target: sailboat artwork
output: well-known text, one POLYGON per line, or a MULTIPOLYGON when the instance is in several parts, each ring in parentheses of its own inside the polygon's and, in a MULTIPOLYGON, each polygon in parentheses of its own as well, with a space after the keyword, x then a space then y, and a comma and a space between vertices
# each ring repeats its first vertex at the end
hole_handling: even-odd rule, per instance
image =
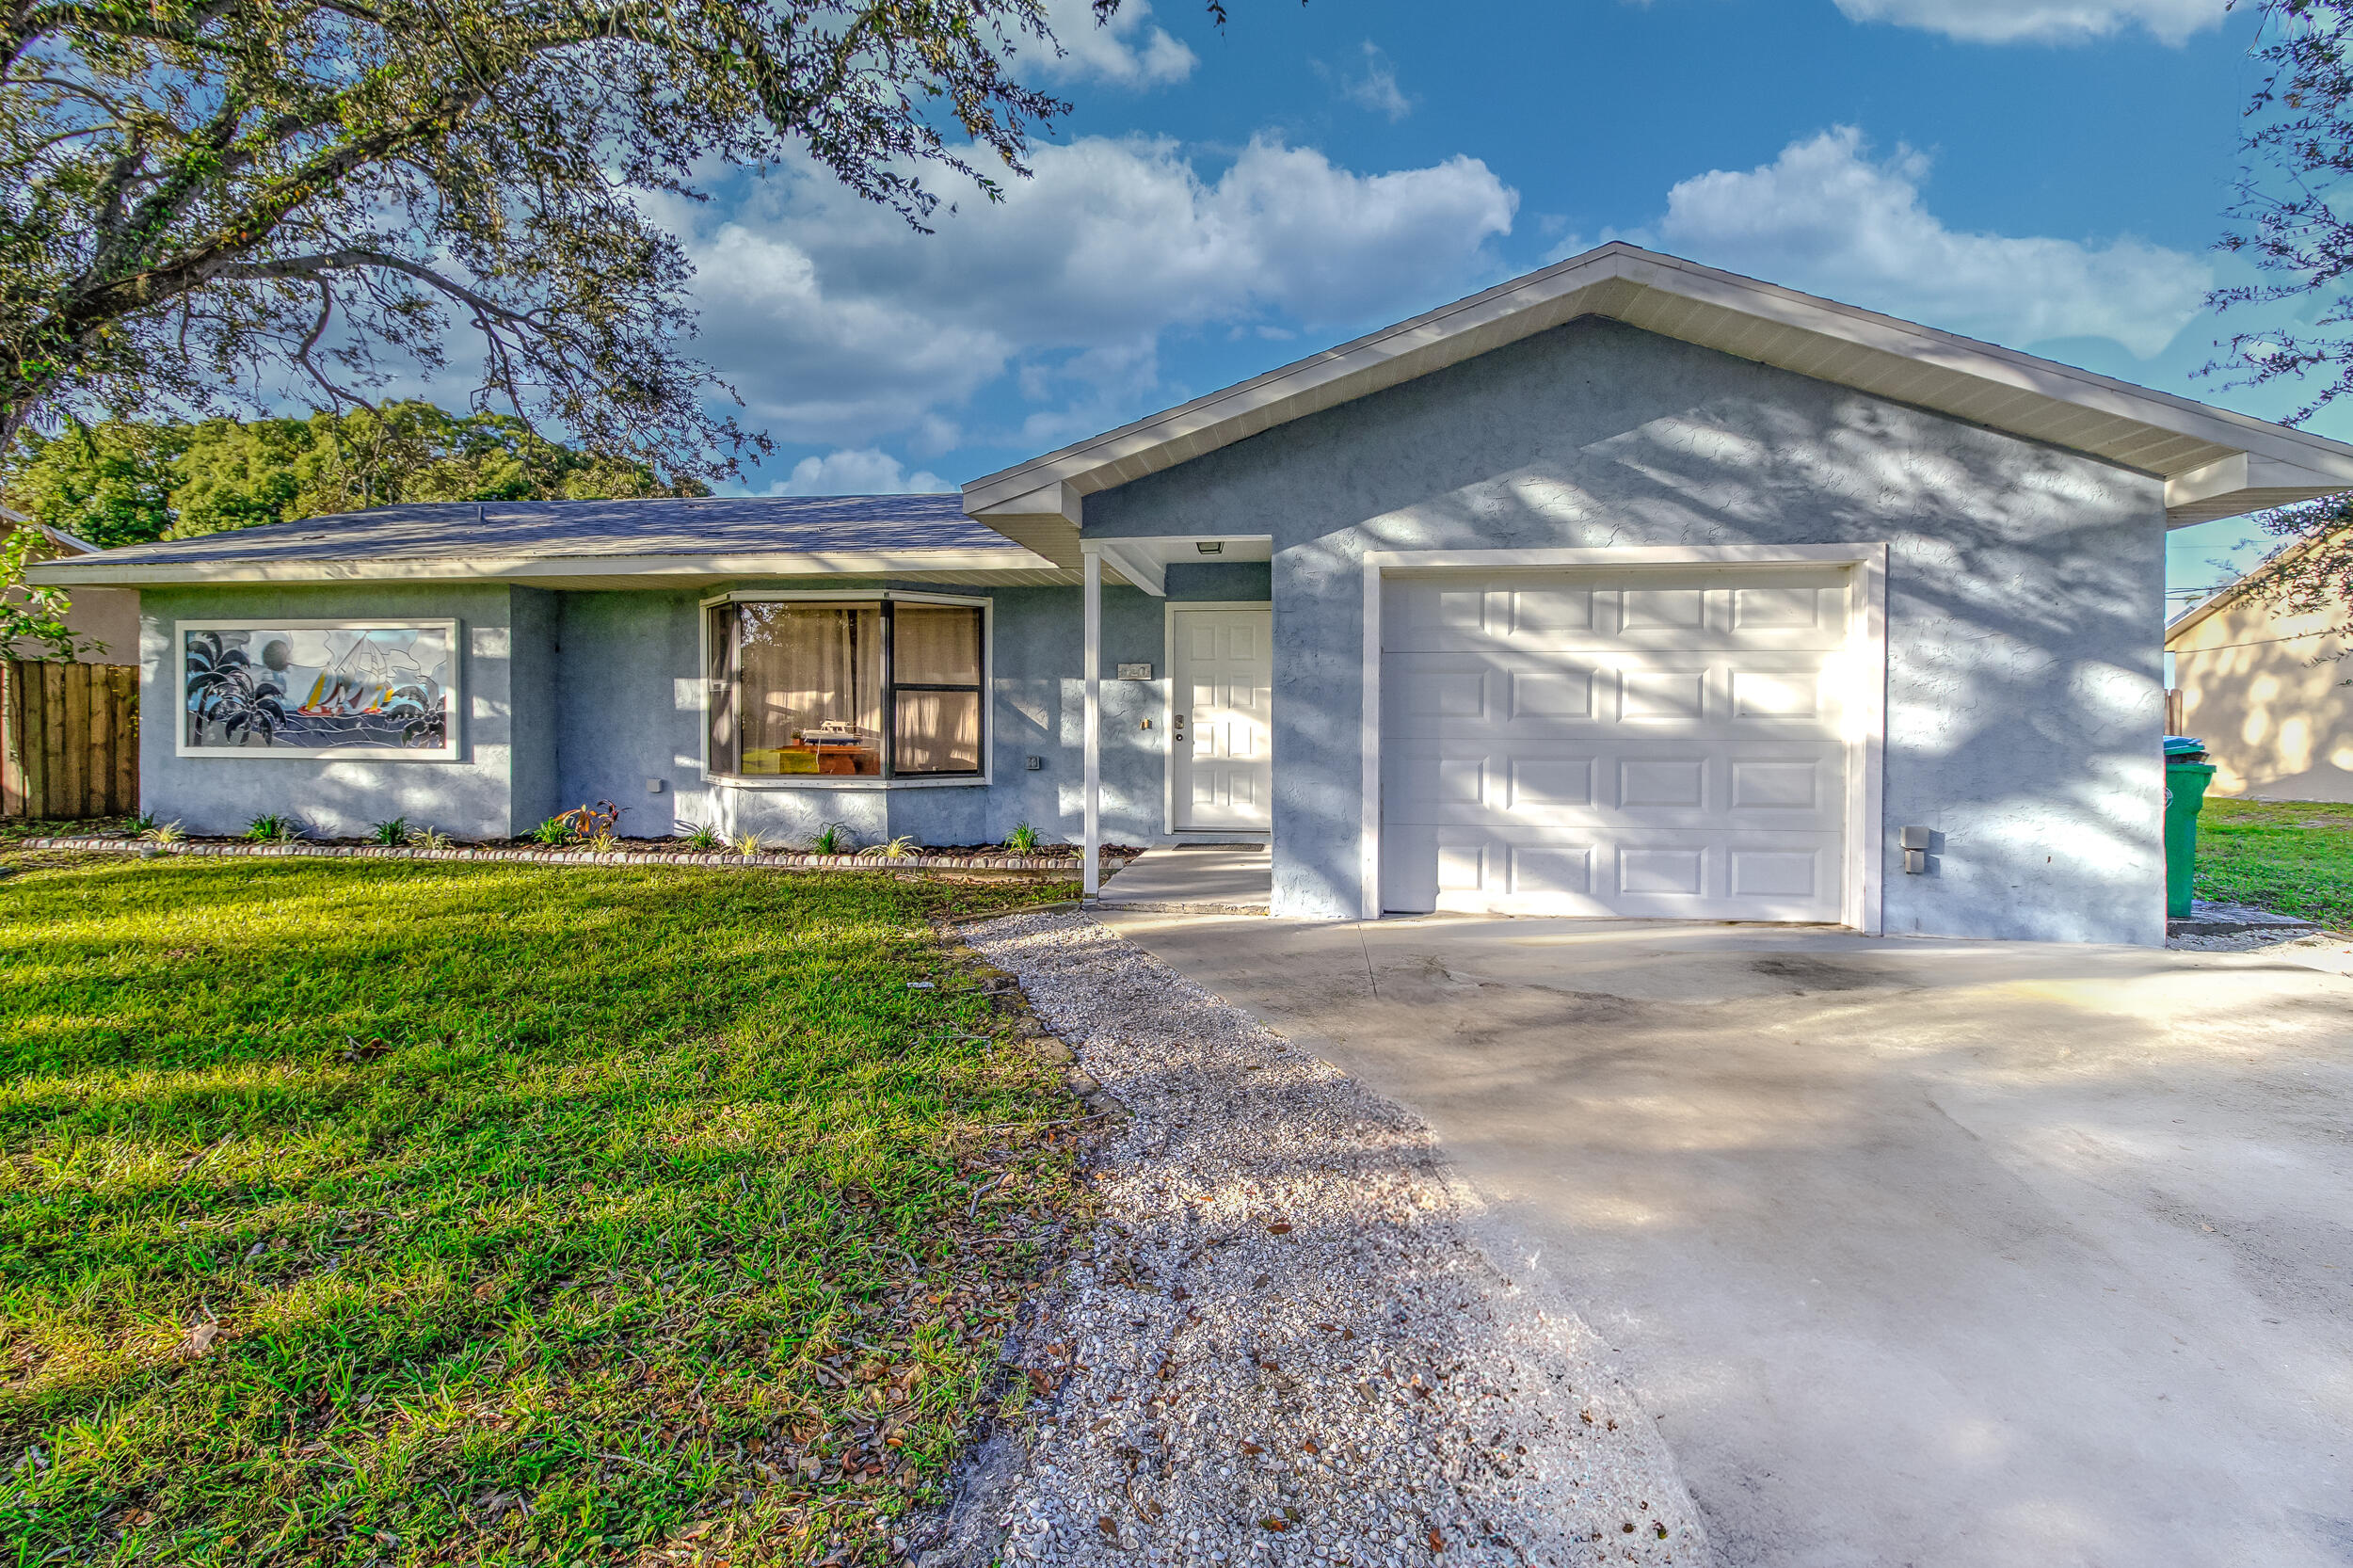
POLYGON ((454 757, 455 621, 402 622, 180 622, 177 627, 184 674, 184 727, 179 748, 183 755, 264 752, 279 756, 389 757, 418 760, 454 757))

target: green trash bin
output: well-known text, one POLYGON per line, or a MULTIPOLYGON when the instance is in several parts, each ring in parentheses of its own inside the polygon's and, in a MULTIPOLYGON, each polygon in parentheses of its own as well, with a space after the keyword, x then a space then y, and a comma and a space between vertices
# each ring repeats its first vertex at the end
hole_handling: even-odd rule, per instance
POLYGON ((2167 904, 2169 919, 2187 918, 2192 912, 2198 820, 2208 785, 2217 769, 2203 760, 2206 754, 2202 742, 2187 737, 2165 737, 2166 789, 2164 828, 2167 867, 2167 904))

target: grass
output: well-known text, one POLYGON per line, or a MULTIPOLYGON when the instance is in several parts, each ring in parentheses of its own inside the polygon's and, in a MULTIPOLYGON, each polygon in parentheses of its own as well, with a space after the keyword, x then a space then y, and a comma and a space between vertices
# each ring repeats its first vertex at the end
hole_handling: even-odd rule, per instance
POLYGON ((998 1343, 1075 1195, 1068 1094, 934 940, 930 918, 1050 897, 1052 889, 666 870, 584 872, 474 864, 114 860, 33 863, 0 887, 0 1543, 13 1563, 536 1563, 877 1560, 892 1516, 931 1495, 992 1386, 998 1343))
POLYGON ((2209 798, 2200 818, 2196 890, 2201 898, 2252 904, 2280 913, 2297 915, 2341 930, 2353 929, 2353 805, 2209 798))
POLYGON ((134 824, 134 818, 52 820, 9 817, 0 819, 0 848, 36 837, 61 837, 130 831, 134 824))

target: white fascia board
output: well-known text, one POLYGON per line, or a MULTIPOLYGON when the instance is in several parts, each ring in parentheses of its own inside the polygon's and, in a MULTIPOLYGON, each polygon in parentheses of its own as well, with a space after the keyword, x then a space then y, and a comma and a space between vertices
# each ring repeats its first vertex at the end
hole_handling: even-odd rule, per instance
POLYGON ((974 485, 965 487, 964 504, 966 515, 1038 554, 1053 567, 1073 568, 1080 564, 1077 548, 1082 515, 1082 499, 1077 490, 1057 481, 1009 495, 1000 494, 988 499, 976 498, 974 485))
POLYGON ((484 582, 560 577, 578 579, 652 579, 918 574, 937 571, 1029 571, 1051 568, 1053 564, 1025 549, 974 551, 837 552, 688 555, 527 557, 402 560, 393 559, 114 563, 96 557, 41 563, 27 568, 27 581, 42 585, 90 586, 216 583, 484 582))
POLYGON ((2298 470, 2315 494, 2353 488, 2353 446, 1968 338, 1615 242, 1426 314, 968 484, 963 489, 968 515, 1032 507, 1029 498, 1053 488, 1093 494, 1279 424, 1587 314, 1624 318, 1644 294, 1657 293, 1803 332, 1829 348, 1870 350, 2145 426, 2154 435, 2177 436, 2277 461, 2298 470))
POLYGON ((993 516, 1018 517, 1058 516, 1076 527, 1081 520, 1081 498, 1072 488, 1056 480, 1011 496, 987 497, 975 493, 989 482, 978 481, 964 487, 965 515, 983 521, 993 516))
POLYGON ((2178 528, 2336 495, 2353 488, 2353 476, 2256 455, 2237 454, 2167 481, 2168 527, 2178 528))
POLYGON ((2249 488, 2249 458, 2245 453, 2239 453, 2167 480, 2165 500, 2169 513, 2195 506, 2249 488))
POLYGON ((1166 598, 1164 566, 1146 552, 1128 547, 1125 540, 1082 541, 1080 548, 1084 554, 1097 554, 1132 585, 1156 598, 1166 598))

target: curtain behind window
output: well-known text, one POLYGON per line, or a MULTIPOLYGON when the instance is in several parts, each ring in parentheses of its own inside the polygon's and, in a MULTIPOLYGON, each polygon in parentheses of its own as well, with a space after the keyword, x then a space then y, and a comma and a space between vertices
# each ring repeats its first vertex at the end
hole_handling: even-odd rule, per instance
POLYGON ((738 710, 744 755, 740 771, 749 774, 776 773, 792 767, 780 755, 803 746, 813 732, 823 735, 830 751, 852 759, 851 771, 861 775, 880 773, 882 727, 882 618, 879 607, 749 601, 736 606, 738 710))

